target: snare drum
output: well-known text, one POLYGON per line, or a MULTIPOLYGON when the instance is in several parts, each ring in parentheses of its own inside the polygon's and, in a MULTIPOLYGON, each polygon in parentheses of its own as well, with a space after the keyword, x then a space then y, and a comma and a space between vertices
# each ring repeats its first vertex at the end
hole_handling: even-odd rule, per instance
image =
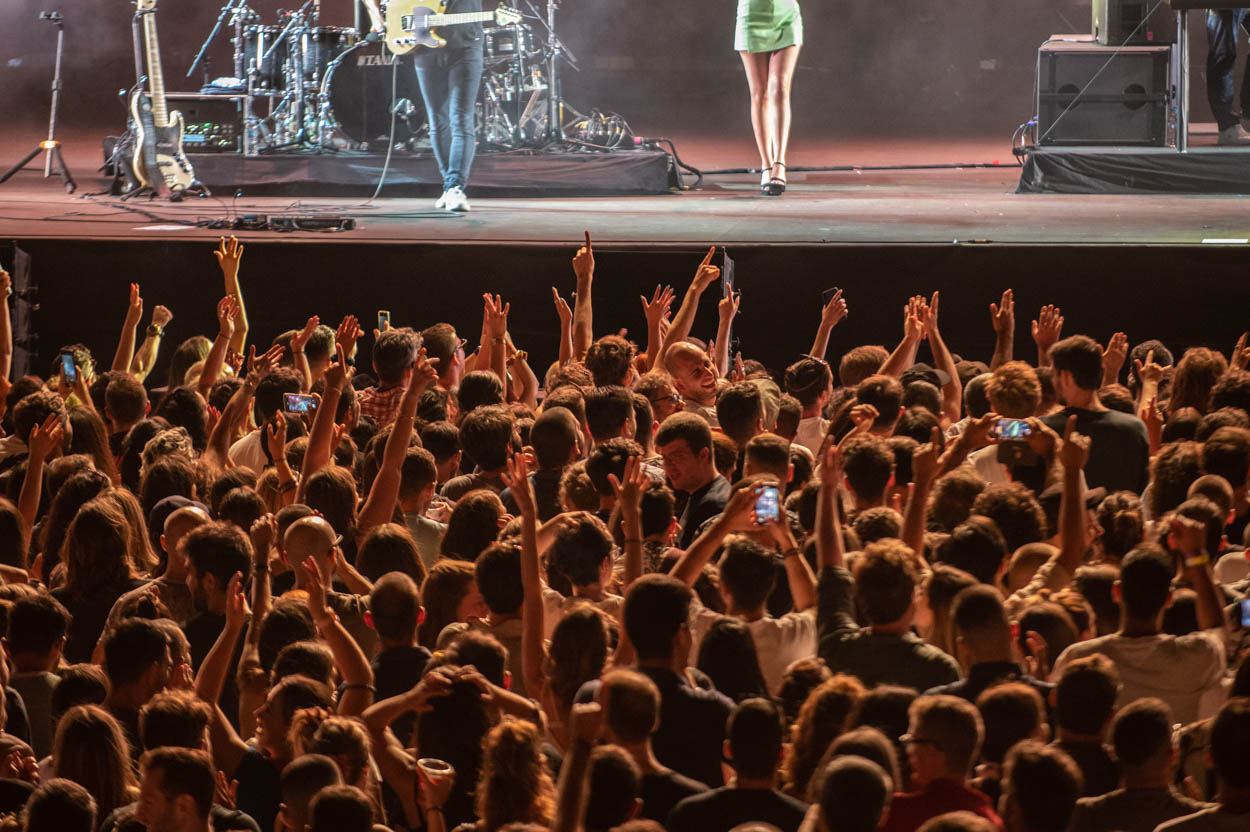
POLYGON ((277 42, 285 27, 275 26, 250 25, 244 28, 244 65, 245 71, 255 62, 257 66, 257 89, 262 90, 284 90, 292 87, 296 79, 287 77, 292 40, 298 38, 302 56, 299 75, 306 87, 316 87, 320 84, 331 62, 357 42, 358 38, 355 30, 347 27, 318 27, 305 29, 293 28, 266 61, 263 57, 277 42))
POLYGON ((519 54, 528 55, 534 52, 534 35, 530 26, 525 23, 501 27, 487 27, 483 29, 484 51, 484 60, 489 63, 513 59, 519 54))
POLYGON ((264 56, 274 44, 284 27, 265 25, 248 25, 243 28, 244 50, 244 71, 248 72, 254 64, 257 70, 257 90, 277 90, 285 88, 283 73, 288 55, 288 44, 283 41, 267 60, 264 56))

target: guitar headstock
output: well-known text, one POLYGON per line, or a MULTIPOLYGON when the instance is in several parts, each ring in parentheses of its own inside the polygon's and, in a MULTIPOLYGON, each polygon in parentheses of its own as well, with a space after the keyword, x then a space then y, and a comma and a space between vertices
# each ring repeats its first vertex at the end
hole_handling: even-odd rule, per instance
POLYGON ((157 6, 157 0, 135 0, 135 4, 136 10, 142 12, 155 10, 157 6))
POLYGON ((516 9, 501 4, 495 11, 495 16, 496 24, 500 26, 512 25, 521 22, 522 18, 522 14, 516 9))

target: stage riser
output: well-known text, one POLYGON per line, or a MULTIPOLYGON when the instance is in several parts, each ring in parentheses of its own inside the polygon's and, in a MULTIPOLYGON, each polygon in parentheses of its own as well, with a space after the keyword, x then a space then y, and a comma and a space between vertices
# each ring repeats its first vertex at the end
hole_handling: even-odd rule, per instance
MULTIPOLYGON (((902 333, 901 310, 909 295, 942 290, 941 329, 952 350, 968 358, 988 360, 994 347, 987 306, 1008 286, 1016 290, 1016 356, 1036 361, 1028 325, 1043 302, 1062 305, 1066 334, 1085 332, 1103 341, 1119 328, 1126 331, 1132 344, 1156 336, 1175 350, 1201 343, 1227 352, 1250 323, 1249 249, 1244 247, 1195 247, 949 246, 731 246, 743 301, 735 331, 744 354, 779 368, 809 348, 818 321, 821 290, 834 285, 844 288, 851 314, 833 333, 829 355, 834 364, 847 348, 869 342, 894 347, 902 333)), ((474 343, 481 328, 482 291, 498 292, 511 303, 510 328, 540 374, 557 354, 558 326, 549 288, 555 284, 567 298, 575 285, 569 264, 574 246, 452 245, 355 245, 344 235, 331 242, 248 242, 241 275, 254 341, 261 345, 315 313, 332 326, 351 312, 371 331, 378 307, 391 310, 395 325, 423 326, 446 319, 474 343)), ((223 288, 211 244, 39 240, 17 241, 32 257, 32 274, 40 289, 36 371, 46 373, 60 345, 82 340, 105 365, 115 349, 130 280, 141 280, 146 308, 167 304, 174 316, 155 376, 162 378, 171 349, 188 336, 215 332, 214 306, 223 288)), ((645 347, 645 329, 639 296, 666 282, 682 295, 704 251, 682 247, 623 248, 597 245, 594 332, 604 335, 626 326, 645 347)), ((716 330, 715 302, 706 296, 693 334, 708 339, 716 330)))
POLYGON ((1183 154, 1173 149, 1049 147, 1031 150, 1021 174, 1018 193, 1113 194, 1207 194, 1250 195, 1250 148, 1197 148, 1183 154))

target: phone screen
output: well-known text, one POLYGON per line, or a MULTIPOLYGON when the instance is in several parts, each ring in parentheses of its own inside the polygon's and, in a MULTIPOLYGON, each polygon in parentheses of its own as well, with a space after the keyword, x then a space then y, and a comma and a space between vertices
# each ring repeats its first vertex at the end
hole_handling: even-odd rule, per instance
POLYGON ((313 396, 309 395, 286 393, 284 396, 284 408, 287 412, 294 413, 306 413, 315 411, 316 407, 316 400, 313 396))
POLYGON ((822 306, 828 304, 832 299, 835 294, 839 291, 838 287, 833 287, 822 291, 821 295, 822 299, 822 306))
POLYGON ((758 493, 755 508, 755 520, 757 524, 762 525, 778 519, 780 512, 780 501, 778 488, 772 486, 763 486, 758 493))
POLYGON ((1244 629, 1250 629, 1250 599, 1244 599, 1237 604, 1240 608, 1240 626, 1244 629))
POLYGON ((1031 430, 1028 424, 1025 420, 1013 419, 1000 419, 996 421, 995 429, 996 436, 1001 440, 1013 440, 1020 441, 1025 439, 1031 435, 1031 430))
POLYGON ((390 328, 390 319, 391 313, 387 310, 379 310, 377 317, 378 323, 377 327, 380 332, 385 331, 390 328))
POLYGON ((74 363, 73 354, 68 352, 61 353, 62 372, 66 382, 74 385, 77 381, 77 369, 74 363))

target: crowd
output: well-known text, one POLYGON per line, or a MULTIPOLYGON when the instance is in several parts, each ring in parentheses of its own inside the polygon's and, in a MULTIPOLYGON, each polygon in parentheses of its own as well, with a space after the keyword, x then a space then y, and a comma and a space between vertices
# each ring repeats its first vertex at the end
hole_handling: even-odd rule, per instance
POLYGON ((0 828, 46 832, 368 832, 372 830, 609 832, 871 832, 1244 832, 1250 828, 1250 559, 1250 348, 1190 348, 1177 359, 1161 341, 1065 334, 1061 309, 1043 307, 1030 327, 1037 354, 1017 359, 1012 291, 988 307, 997 346, 988 363, 955 354, 940 328, 940 294, 907 300, 897 346, 839 344, 837 367, 827 356, 849 305, 838 291, 819 312, 810 349, 782 370, 729 354, 740 295, 721 290, 714 339, 691 335, 697 307, 721 286, 709 252, 681 299, 667 286, 642 299, 645 346, 593 331, 594 252, 589 236, 574 258, 573 307, 553 288, 561 352, 540 376, 508 330, 509 302, 488 294, 472 344, 432 311, 424 329, 382 323, 369 337, 351 314, 332 330, 316 317, 262 345, 250 340, 237 240, 217 249, 225 283, 215 333, 165 345, 177 319, 158 305, 141 340, 145 303, 133 284, 119 342, 108 369, 84 344, 65 345, 46 377, 12 375, 8 299, 0 300, 0 633, 0 828))

